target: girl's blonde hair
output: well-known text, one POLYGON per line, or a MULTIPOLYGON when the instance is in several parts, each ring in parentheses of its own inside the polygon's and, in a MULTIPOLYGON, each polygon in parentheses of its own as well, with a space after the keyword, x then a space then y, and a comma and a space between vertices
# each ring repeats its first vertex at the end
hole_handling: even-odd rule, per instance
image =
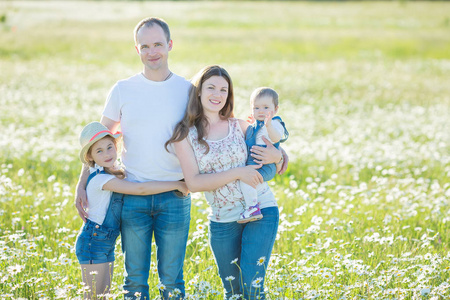
MULTIPOLYGON (((104 168, 104 171, 109 174, 117 177, 120 179, 124 179, 125 177, 125 172, 123 168, 118 169, 110 168, 104 168)), ((108 138, 112 140, 118 154, 118 156, 121 151, 122 141, 122 136, 118 138, 113 138, 113 137, 108 135, 108 136, 103 137, 102 139, 108 138)), ((92 152, 93 145, 91 145, 91 146, 85 154, 85 158, 86 164, 90 167, 95 167, 95 163, 92 159, 91 150, 92 152)))

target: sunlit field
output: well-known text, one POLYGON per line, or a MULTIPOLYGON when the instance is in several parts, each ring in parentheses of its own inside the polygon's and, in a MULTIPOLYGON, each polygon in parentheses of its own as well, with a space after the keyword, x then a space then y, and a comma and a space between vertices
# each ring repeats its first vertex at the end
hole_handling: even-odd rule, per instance
MULTIPOLYGON (((175 47, 170 53, 170 69, 188 79, 206 64, 222 64, 234 80, 238 117, 246 118, 249 112, 249 95, 257 86, 272 86, 280 95, 280 114, 287 123, 291 138, 283 145, 290 157, 289 170, 270 183, 277 197, 281 213, 279 231, 270 262, 265 288, 269 299, 450 299, 450 3, 440 2, 138 2, 80 2, 0 1, 0 299, 82 299, 81 273, 74 251, 75 238, 82 223, 73 204, 74 191, 80 169, 78 134, 85 124, 99 119, 108 91, 116 81, 142 71, 141 63, 135 52, 132 31, 137 22, 146 16, 160 16, 170 24, 175 47)), ((190 235, 184 268, 188 299, 221 299, 222 288, 208 243, 208 206, 201 194, 194 194, 190 235)), ((117 244, 114 277, 110 298, 122 298, 123 262, 119 240, 117 244)), ((149 281, 152 300, 158 298, 158 276, 154 257, 149 281)))

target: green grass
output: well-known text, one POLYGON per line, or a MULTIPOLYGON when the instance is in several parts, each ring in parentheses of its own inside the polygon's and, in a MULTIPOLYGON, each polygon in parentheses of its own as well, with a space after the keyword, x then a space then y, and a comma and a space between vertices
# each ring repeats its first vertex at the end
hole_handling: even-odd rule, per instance
MULTIPOLYGON (((289 171, 271 181, 281 211, 280 224, 266 283, 270 299, 318 298, 323 299, 391 299, 448 298, 450 279, 449 224, 450 170, 450 95, 450 4, 445 2, 216 2, 20 1, 2 1, 0 5, 0 213, 0 299, 76 298, 81 296, 80 273, 73 247, 81 222, 73 205, 73 195, 80 168, 78 157, 78 134, 84 125, 99 118, 109 89, 118 80, 140 72, 141 64, 134 50, 132 31, 138 21, 150 15, 161 16, 171 25, 174 47, 170 55, 170 69, 188 79, 206 64, 222 64, 231 74, 235 87, 237 116, 245 119, 249 111, 248 98, 257 86, 273 86, 280 95, 280 113, 290 130, 290 138, 284 146, 290 157, 289 171)), ((222 289, 207 241, 207 205, 201 194, 194 194, 191 229, 185 264, 186 287, 192 299, 217 299, 222 289)), ((112 293, 119 296, 121 290, 123 258, 119 241, 112 293)), ((153 266, 150 278, 151 298, 157 298, 158 276, 153 266)))

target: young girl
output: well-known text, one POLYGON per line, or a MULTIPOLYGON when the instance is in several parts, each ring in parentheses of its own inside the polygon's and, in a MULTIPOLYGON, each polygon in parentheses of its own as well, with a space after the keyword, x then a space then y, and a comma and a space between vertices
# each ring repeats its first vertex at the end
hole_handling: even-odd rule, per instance
POLYGON ((118 168, 117 164, 118 140, 122 133, 111 133, 105 126, 98 122, 92 122, 84 127, 80 135, 80 143, 82 148, 80 152, 80 160, 84 163, 89 165, 91 173, 88 179, 86 189, 88 201, 88 219, 80 231, 76 241, 76 254, 81 266, 83 281, 90 290, 84 294, 89 299, 109 292, 113 275, 115 242, 120 232, 120 219, 123 202, 123 194, 142 195, 155 194, 175 190, 179 191, 186 195, 188 191, 185 183, 180 181, 173 181, 163 182, 155 181, 139 183, 124 180, 125 176, 124 170, 118 168))
MULTIPOLYGON (((249 124, 244 121, 233 118, 234 95, 232 81, 226 70, 219 66, 208 66, 199 72, 192 81, 193 86, 190 92, 188 106, 182 121, 176 126, 172 137, 165 145, 173 144, 175 152, 180 162, 187 185, 191 191, 205 191, 205 196, 211 208, 209 234, 210 244, 226 294, 226 300, 234 294, 243 294, 242 299, 264 299, 264 279, 278 227, 279 214, 276 200, 267 183, 263 183, 262 177, 255 169, 260 166, 245 166, 247 158, 247 147, 243 138, 249 124), (265 218, 260 221, 241 224, 236 222, 245 204, 239 184, 239 179, 254 187, 261 183, 257 198, 265 218)), ((266 151, 274 151, 266 163, 280 162, 281 152, 274 147, 266 147, 266 151)))

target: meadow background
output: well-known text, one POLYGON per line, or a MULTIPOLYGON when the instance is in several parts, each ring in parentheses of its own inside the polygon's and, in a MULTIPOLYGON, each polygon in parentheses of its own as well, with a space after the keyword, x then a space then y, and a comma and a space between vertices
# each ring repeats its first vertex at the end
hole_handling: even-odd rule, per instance
MULTIPOLYGON (((142 71, 141 63, 134 49, 132 30, 138 21, 147 16, 160 16, 170 24, 174 43, 170 56, 170 70, 189 78, 207 64, 221 64, 230 72, 235 84, 238 117, 245 118, 249 111, 248 97, 254 88, 265 85, 275 88, 280 94, 281 106, 280 113, 290 130, 290 138, 284 146, 291 159, 288 171, 271 182, 281 210, 280 226, 266 281, 268 299, 450 299, 450 273, 450 202, 450 2, 130 2, 0 1, 0 299, 81 299, 80 270, 72 247, 82 223, 73 204, 74 190, 81 165, 78 159, 78 133, 86 123, 99 119, 107 93, 116 81, 142 71)), ((207 205, 201 194, 194 194, 190 235, 185 264, 185 279, 189 299, 219 299, 222 289, 207 241, 207 205)), ((123 259, 118 241, 116 267, 111 297, 121 297, 123 259)), ((154 264, 150 275, 151 297, 158 296, 156 268, 154 264)))

